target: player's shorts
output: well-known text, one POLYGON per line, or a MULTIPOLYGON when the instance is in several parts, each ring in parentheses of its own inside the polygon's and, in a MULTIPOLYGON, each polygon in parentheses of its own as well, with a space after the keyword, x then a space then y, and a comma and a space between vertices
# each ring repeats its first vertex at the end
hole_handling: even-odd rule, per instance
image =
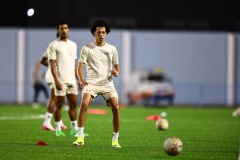
POLYGON ((106 101, 111 98, 114 97, 118 98, 118 94, 114 86, 98 86, 90 84, 89 84, 85 86, 82 92, 82 96, 84 93, 88 93, 93 97, 93 101, 98 95, 101 95, 104 99, 106 101))
POLYGON ((76 85, 76 83, 62 83, 62 90, 58 90, 56 87, 56 85, 54 85, 54 89, 56 97, 57 96, 66 96, 68 94, 73 94, 77 95, 78 93, 78 89, 76 85))

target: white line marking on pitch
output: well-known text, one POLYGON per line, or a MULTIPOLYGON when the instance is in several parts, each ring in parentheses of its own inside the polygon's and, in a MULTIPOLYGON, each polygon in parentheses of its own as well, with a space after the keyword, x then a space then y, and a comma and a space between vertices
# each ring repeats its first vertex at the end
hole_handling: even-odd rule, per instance
POLYGON ((45 118, 45 115, 43 114, 39 115, 35 115, 23 116, 0 116, 0 120, 19 120, 34 119, 41 119, 45 118))

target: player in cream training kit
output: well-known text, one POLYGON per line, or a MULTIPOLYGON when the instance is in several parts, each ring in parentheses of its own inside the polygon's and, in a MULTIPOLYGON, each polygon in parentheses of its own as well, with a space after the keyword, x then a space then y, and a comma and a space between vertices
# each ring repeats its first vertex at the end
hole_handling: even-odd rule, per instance
MULTIPOLYGON (((42 65, 46 66, 47 68, 48 66, 47 71, 45 75, 45 80, 48 85, 50 89, 50 98, 48 103, 47 104, 47 110, 45 116, 44 122, 42 126, 43 131, 44 130, 48 130, 55 131, 55 129, 51 124, 52 115, 53 115, 55 108, 55 100, 54 85, 54 81, 52 76, 50 67, 49 66, 49 62, 47 53, 47 49, 42 56, 40 61, 42 65)), ((62 130, 66 130, 67 129, 67 125, 66 127, 61 120, 61 128, 62 130)))
POLYGON ((78 72, 79 80, 78 82, 80 90, 82 90, 82 97, 80 105, 80 110, 78 114, 78 139, 73 142, 73 146, 84 146, 84 127, 87 116, 87 110, 90 103, 99 95, 103 97, 107 104, 107 105, 111 107, 112 111, 113 134, 112 139, 112 147, 117 148, 122 148, 118 142, 119 133, 120 127, 120 111, 118 99, 118 94, 115 88, 113 81, 112 76, 118 77, 120 70, 118 55, 116 47, 105 42, 105 38, 110 31, 110 26, 107 21, 103 20, 97 20, 93 22, 90 30, 92 34, 95 38, 94 42, 91 43, 82 47, 79 60, 78 67, 78 72), (87 76, 85 80, 83 74, 83 69, 85 65, 86 67, 87 76))
POLYGON ((78 91, 76 83, 76 77, 78 80, 77 71, 77 47, 76 43, 68 39, 69 27, 66 21, 62 21, 57 24, 57 29, 59 36, 59 38, 51 43, 49 47, 48 54, 48 58, 50 62, 50 66, 52 75, 54 80, 54 88, 56 100, 56 106, 54 116, 55 121, 56 125, 56 136, 66 136, 62 131, 61 126, 61 109, 63 105, 65 100, 65 95, 67 98, 69 107, 68 114, 71 121, 71 130, 70 135, 75 136, 77 132, 76 108, 77 104, 77 99, 78 91))
POLYGON ((119 64, 118 57, 117 49, 112 45, 109 44, 105 42, 105 46, 96 46, 93 41, 92 43, 82 47, 81 53, 80 55, 79 62, 85 63, 87 72, 87 76, 86 80, 88 84, 92 84, 98 86, 103 86, 101 87, 108 86, 114 86, 112 79, 112 74, 111 72, 113 63, 114 64, 119 64))

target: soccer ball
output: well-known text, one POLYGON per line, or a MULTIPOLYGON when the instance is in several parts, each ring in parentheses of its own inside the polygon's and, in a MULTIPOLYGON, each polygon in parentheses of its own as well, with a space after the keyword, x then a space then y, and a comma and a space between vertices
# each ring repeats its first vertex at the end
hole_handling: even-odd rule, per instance
POLYGON ((164 141, 163 148, 166 154, 170 155, 171 156, 175 156, 177 155, 182 151, 183 147, 182 141, 179 138, 172 136, 168 138, 164 141))
POLYGON ((156 128, 159 130, 164 130, 168 129, 169 125, 168 121, 166 119, 162 118, 156 121, 156 128))
POLYGON ((240 107, 236 108, 236 109, 232 114, 233 117, 240 116, 240 107))
POLYGON ((167 116, 167 112, 161 112, 160 115, 162 117, 166 117, 167 116))
POLYGON ((237 116, 240 116, 240 108, 239 106, 236 110, 237 114, 237 116))

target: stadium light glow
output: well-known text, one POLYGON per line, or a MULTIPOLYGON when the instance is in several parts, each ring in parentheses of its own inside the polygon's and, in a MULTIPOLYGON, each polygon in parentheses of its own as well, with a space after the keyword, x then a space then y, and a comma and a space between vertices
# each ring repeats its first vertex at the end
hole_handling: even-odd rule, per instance
POLYGON ((28 8, 27 14, 29 17, 34 15, 34 10, 35 9, 31 8, 29 10, 28 8))

